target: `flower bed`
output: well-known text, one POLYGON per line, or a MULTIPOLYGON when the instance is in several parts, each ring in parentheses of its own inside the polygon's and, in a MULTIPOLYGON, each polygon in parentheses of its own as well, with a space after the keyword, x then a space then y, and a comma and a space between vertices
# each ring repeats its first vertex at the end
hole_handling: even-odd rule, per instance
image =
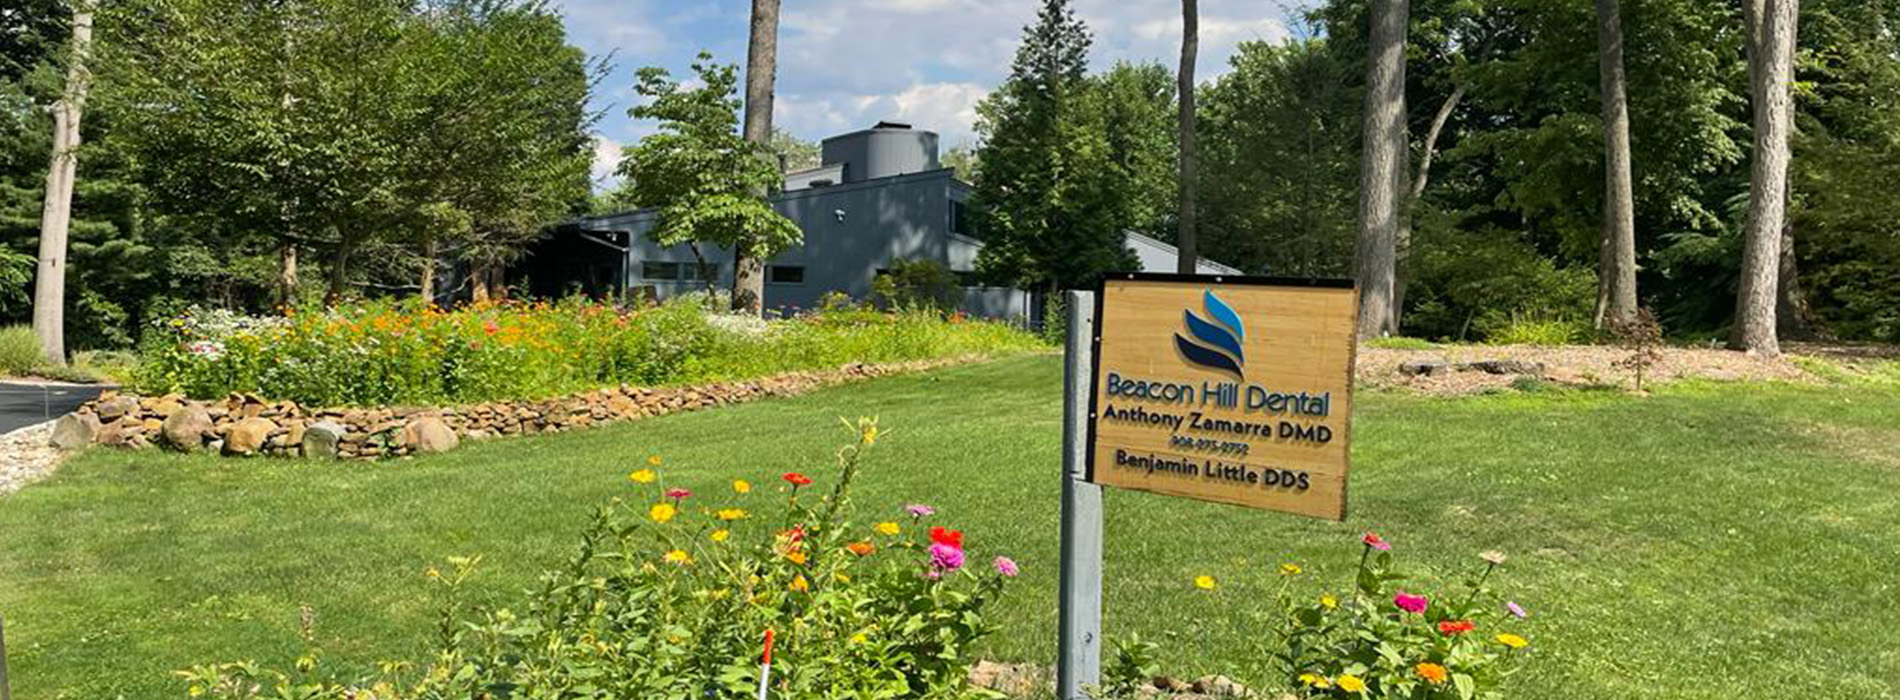
POLYGON ((245 317, 222 312, 192 312, 162 322, 147 335, 136 389, 151 396, 177 392, 199 400, 246 393, 316 406, 440 405, 544 398, 622 384, 652 386, 744 380, 793 371, 831 369, 850 363, 887 363, 1023 351, 1041 347, 1032 335, 1005 324, 923 313, 892 314, 858 309, 830 309, 788 319, 759 321, 708 313, 700 300, 689 297, 656 307, 628 311, 584 300, 470 306, 450 312, 408 301, 296 312, 279 317, 245 317))
POLYGON ((445 586, 448 602, 439 626, 415 634, 433 636, 434 652, 414 663, 389 662, 369 678, 341 677, 327 668, 311 615, 304 615, 301 636, 306 648, 293 668, 272 672, 250 663, 209 664, 179 671, 182 695, 225 699, 386 700, 437 698, 757 698, 861 698, 975 700, 988 696, 969 687, 972 645, 997 629, 984 610, 1019 572, 1016 562, 967 538, 926 505, 864 517, 850 504, 851 485, 881 435, 876 420, 846 421, 853 439, 837 452, 837 465, 780 474, 742 474, 714 493, 697 493, 671 484, 660 456, 632 468, 627 494, 600 508, 571 560, 546 574, 524 604, 508 610, 470 601, 461 591, 480 557, 458 557, 425 575, 445 586), (772 643, 770 676, 759 663, 772 643))

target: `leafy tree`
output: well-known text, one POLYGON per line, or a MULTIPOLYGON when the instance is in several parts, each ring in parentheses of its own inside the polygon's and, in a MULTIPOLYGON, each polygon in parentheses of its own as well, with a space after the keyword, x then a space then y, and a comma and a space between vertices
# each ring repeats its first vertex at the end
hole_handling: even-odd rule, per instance
POLYGON ((780 180, 776 166, 763 156, 763 148, 737 134, 736 66, 713 64, 711 54, 701 53, 691 67, 702 86, 686 89, 661 67, 640 68, 636 90, 650 101, 629 111, 634 118, 657 120, 659 131, 627 149, 618 170, 632 190, 634 204, 658 209, 658 221, 647 235, 661 245, 689 244, 698 256, 701 244, 729 247, 744 244, 763 260, 802 240, 802 232, 789 220, 775 212, 761 194, 780 180))
POLYGON ((821 163, 822 157, 820 144, 802 139, 781 128, 774 127, 769 147, 773 155, 782 164, 784 172, 791 172, 818 167, 821 163))
POLYGON ((1102 173, 1113 157, 1111 140, 1098 121, 1092 125, 1079 106, 1089 89, 1085 74, 1090 35, 1065 0, 1045 0, 1036 22, 1026 28, 1006 81, 979 105, 980 162, 974 181, 973 206, 980 214, 985 245, 977 261, 978 272, 992 282, 1051 291, 1088 284, 1102 272, 1132 265, 1121 228, 1128 225, 1115 206, 1116 183, 1102 173))
POLYGON ((1311 39, 1279 44, 1257 41, 1242 43, 1230 61, 1232 69, 1206 90, 1200 112, 1202 155, 1200 198, 1202 247, 1216 260, 1252 272, 1304 277, 1347 276, 1351 268, 1357 163, 1355 153, 1357 109, 1352 96, 1350 72, 1319 39, 1311 39))

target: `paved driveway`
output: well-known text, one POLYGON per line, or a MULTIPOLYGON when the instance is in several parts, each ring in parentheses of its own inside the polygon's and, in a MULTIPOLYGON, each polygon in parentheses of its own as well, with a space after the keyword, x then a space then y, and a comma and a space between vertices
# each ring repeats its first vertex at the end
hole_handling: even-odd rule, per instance
POLYGON ((73 410, 83 403, 97 397, 106 387, 91 385, 47 384, 0 382, 0 434, 57 417, 73 410))

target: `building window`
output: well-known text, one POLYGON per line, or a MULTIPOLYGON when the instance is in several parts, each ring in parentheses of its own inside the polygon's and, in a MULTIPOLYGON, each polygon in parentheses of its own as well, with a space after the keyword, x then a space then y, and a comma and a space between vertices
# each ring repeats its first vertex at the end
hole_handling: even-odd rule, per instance
POLYGON ((953 233, 969 236, 974 236, 974 225, 969 207, 963 202, 955 200, 950 200, 950 228, 953 233))
POLYGON ((805 268, 801 266, 771 265, 767 271, 767 282, 775 284, 786 284, 790 285, 803 284, 805 280, 805 268))
MULTIPOLYGON (((709 278, 702 276, 702 267, 697 263, 686 263, 655 261, 642 261, 641 277, 648 280, 671 281, 703 281, 709 278)), ((715 280, 719 273, 719 266, 715 264, 708 264, 703 272, 715 280)))

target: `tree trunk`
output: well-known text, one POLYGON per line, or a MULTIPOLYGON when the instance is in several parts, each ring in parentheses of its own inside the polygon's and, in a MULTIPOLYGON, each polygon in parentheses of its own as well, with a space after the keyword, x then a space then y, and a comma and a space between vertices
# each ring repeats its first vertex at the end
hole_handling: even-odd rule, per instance
POLYGON ((1824 334, 1814 316, 1804 290, 1800 284, 1794 230, 1791 217, 1784 217, 1780 240, 1780 255, 1778 272, 1776 320, 1778 337, 1784 339, 1815 340, 1824 334))
POLYGON ((1416 210, 1429 181, 1430 169, 1435 156, 1436 144, 1446 123, 1467 92, 1467 87, 1460 83, 1441 105, 1433 120, 1421 149, 1421 159, 1401 211, 1396 239, 1395 286, 1392 303, 1393 325, 1395 331, 1401 324, 1409 273, 1409 261, 1413 226, 1416 210))
POLYGON ((54 131, 43 206, 34 299, 33 323, 44 361, 54 365, 65 365, 65 345, 63 337, 66 261, 78 153, 81 137, 80 124, 91 76, 86 64, 89 57, 92 31, 92 11, 89 4, 82 2, 76 6, 72 19, 71 51, 64 93, 53 107, 54 131))
POLYGON ((1356 269, 1360 293, 1359 336, 1364 339, 1397 333, 1396 286, 1397 238, 1406 178, 1405 46, 1410 0, 1373 0, 1366 95, 1363 119, 1363 137, 1356 259, 1356 269))
POLYGON ((1198 49, 1198 17, 1197 0, 1182 0, 1183 30, 1178 77, 1178 123, 1179 141, 1177 271, 1181 274, 1197 273, 1198 247, 1196 225, 1197 143, 1195 67, 1198 49))
POLYGON ((435 286, 437 267, 437 241, 431 237, 424 240, 421 253, 422 261, 422 266, 420 282, 420 297, 425 304, 433 304, 435 300, 435 286))
POLYGON ((1630 133, 1623 51, 1624 36, 1620 18, 1619 0, 1597 0, 1599 64, 1605 151, 1605 188, 1600 250, 1599 289, 1595 326, 1600 329, 1635 320, 1637 311, 1636 263, 1630 133))
POLYGON ((280 266, 278 284, 278 304, 281 309, 290 309, 295 306, 298 277, 297 245, 294 241, 286 239, 280 242, 280 266))
MULTIPOLYGON (((776 46, 780 0, 753 0, 747 61, 743 135, 746 140, 758 146, 761 156, 769 159, 776 64, 776 46)), ((755 240, 741 240, 734 248, 734 275, 731 304, 733 310, 753 315, 762 315, 764 278, 764 251, 759 249, 755 240)), ((761 200, 769 196, 770 192, 754 192, 761 200)))
POLYGON ((351 250, 351 242, 347 236, 340 236, 337 247, 333 254, 331 268, 329 272, 329 282, 326 298, 326 303, 336 305, 342 302, 347 282, 346 269, 351 250))
POLYGON ((489 275, 485 264, 478 262, 471 262, 469 271, 471 291, 471 301, 475 304, 481 304, 489 302, 488 283, 489 275))
POLYGON ((1743 4, 1750 31, 1749 53, 1754 129, 1750 199, 1731 348, 1768 356, 1778 355, 1776 303, 1782 230, 1786 212, 1793 49, 1796 35, 1797 0, 1749 0, 1743 4))

